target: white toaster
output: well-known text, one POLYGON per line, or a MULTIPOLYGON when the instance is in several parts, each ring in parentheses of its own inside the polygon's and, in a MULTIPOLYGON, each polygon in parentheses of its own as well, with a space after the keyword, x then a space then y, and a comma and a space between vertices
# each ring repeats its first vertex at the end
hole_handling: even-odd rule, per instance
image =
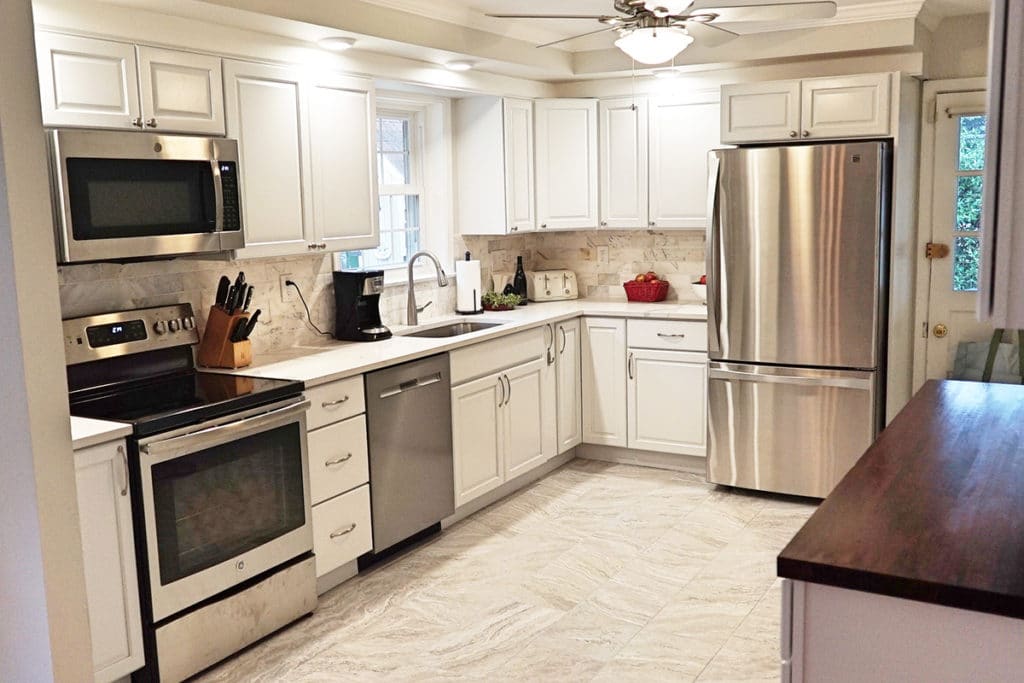
POLYGON ((576 274, 570 270, 558 269, 560 270, 532 271, 526 271, 527 287, 527 296, 530 301, 540 302, 576 299, 579 295, 576 274))

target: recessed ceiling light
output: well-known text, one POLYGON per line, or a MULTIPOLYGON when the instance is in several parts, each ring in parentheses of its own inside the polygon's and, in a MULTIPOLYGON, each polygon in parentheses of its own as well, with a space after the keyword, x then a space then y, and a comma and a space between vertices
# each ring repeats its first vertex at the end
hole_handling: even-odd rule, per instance
POLYGON ((323 38, 317 41, 318 45, 322 48, 337 52, 342 52, 351 48, 355 45, 356 41, 352 38, 337 36, 332 36, 323 38))
POLYGON ((455 60, 446 63, 445 66, 448 70, 455 71, 467 71, 473 68, 474 64, 473 62, 466 60, 455 60))

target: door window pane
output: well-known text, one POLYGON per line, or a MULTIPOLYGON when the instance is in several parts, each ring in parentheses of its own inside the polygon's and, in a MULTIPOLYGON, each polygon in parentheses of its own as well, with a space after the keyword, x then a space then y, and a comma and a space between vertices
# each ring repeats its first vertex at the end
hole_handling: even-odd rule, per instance
POLYGON ((980 255, 980 241, 978 237, 958 236, 954 240, 953 287, 954 291, 974 291, 978 290, 980 255))
POLYGON ((983 176, 977 175, 973 176, 961 176, 957 178, 956 231, 976 231, 980 229, 982 202, 983 176))
POLYGON ((978 115, 976 116, 964 116, 960 117, 959 136, 959 159, 958 168, 963 171, 970 170, 980 170, 984 168, 985 149, 986 115, 978 115))

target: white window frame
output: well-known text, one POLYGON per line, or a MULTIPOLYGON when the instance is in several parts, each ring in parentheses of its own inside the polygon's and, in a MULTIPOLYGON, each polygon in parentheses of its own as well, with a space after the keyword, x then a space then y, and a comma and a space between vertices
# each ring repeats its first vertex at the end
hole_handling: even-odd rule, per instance
MULTIPOLYGON (((401 116, 409 119, 411 185, 380 185, 378 191, 380 196, 391 194, 419 194, 420 248, 435 253, 447 272, 452 272, 453 224, 453 206, 450 117, 451 105, 447 98, 408 93, 377 91, 377 110, 375 119, 381 116, 401 116)), ((386 286, 404 285, 407 281, 407 264, 383 267, 386 286)), ((414 273, 414 281, 428 280, 436 277, 433 266, 428 259, 422 259, 417 263, 414 273)))

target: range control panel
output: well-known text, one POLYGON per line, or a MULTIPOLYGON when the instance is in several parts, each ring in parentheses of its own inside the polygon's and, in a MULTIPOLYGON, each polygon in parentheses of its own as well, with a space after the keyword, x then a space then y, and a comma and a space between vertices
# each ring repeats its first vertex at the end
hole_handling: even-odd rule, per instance
POLYGON ((170 306, 131 310, 65 320, 63 324, 66 364, 70 365, 164 348, 196 344, 200 341, 195 318, 191 304, 178 304, 170 306))

